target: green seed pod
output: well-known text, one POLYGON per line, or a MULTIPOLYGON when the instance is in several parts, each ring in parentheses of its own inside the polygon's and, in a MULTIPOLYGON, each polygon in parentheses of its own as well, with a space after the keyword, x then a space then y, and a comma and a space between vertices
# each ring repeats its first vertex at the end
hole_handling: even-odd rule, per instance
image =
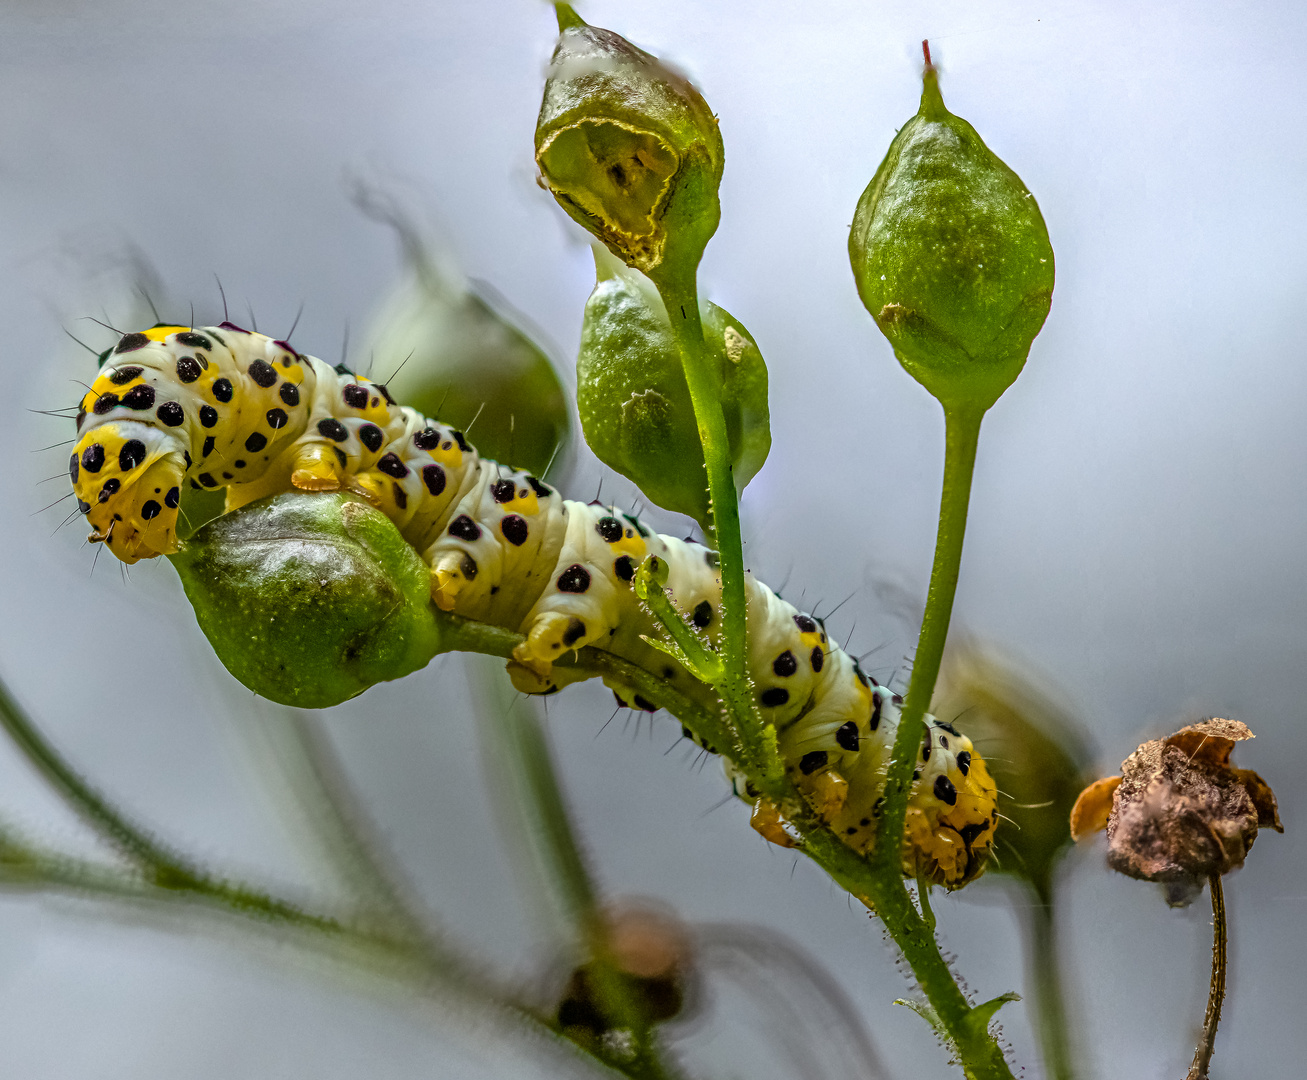
POLYGON ((672 279, 690 280, 721 217, 718 191, 724 164, 724 149, 716 118, 691 82, 613 32, 584 24, 566 4, 557 6, 561 33, 549 69, 535 136, 536 160, 543 178, 563 209, 602 241, 623 262, 661 281, 672 279))
POLYGON ((850 233, 849 251, 859 294, 906 370, 946 406, 989 407, 1020 374, 1032 342, 1048 314, 1054 282, 1054 257, 1039 207, 1019 177, 986 146, 970 124, 946 110, 928 51, 920 111, 903 126, 859 202, 850 233))
POLYGON ((521 328, 524 320, 496 297, 470 282, 425 242, 416 226, 386 194, 360 186, 353 198, 366 214, 395 228, 407 267, 406 277, 383 306, 363 353, 371 357, 375 377, 385 380, 396 399, 422 413, 471 432, 481 454, 543 476, 569 441, 570 401, 548 356, 521 328))
POLYGON ((256 693, 283 704, 309 708, 325 708, 355 696, 377 682, 398 678, 424 666, 439 649, 439 632, 429 601, 429 571, 385 515, 351 495, 288 493, 255 503, 218 518, 200 530, 171 558, 203 630, 221 661, 236 678, 256 693))
MULTIPOLYGON (((663 302, 651 280, 595 248, 598 282, 586 305, 578 363, 577 399, 583 432, 590 447, 605 464, 632 480, 653 503, 695 518, 708 534, 711 525, 703 452, 679 352, 663 302)), ((737 492, 741 492, 765 461, 770 447, 766 365, 756 343, 741 324, 716 304, 699 302, 706 351, 720 385, 737 492)))

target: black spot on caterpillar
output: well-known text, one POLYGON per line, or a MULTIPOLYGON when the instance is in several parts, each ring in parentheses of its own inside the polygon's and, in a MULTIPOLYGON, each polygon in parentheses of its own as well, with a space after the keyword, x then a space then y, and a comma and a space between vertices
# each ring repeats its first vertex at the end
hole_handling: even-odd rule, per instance
MULTIPOLYGON (((228 325, 201 329, 164 325, 124 338, 81 403, 82 426, 70 475, 96 542, 104 542, 126 564, 177 550, 178 492, 184 483, 226 488, 228 511, 289 488, 356 491, 387 515, 430 568, 432 600, 439 608, 524 634, 508 668, 516 686, 527 693, 548 693, 581 675, 552 665, 563 653, 592 644, 657 673, 667 662, 641 636, 658 634, 636 600, 631 584, 637 565, 650 555, 667 564, 669 593, 695 630, 711 640, 720 633, 717 555, 696 543, 655 534, 634 517, 610 507, 567 501, 532 475, 479 457, 461 432, 398 405, 370 381, 295 352, 282 342, 228 325), (131 365, 114 362, 125 351, 131 365)), ((849 846, 865 852, 874 842, 885 766, 897 731, 900 700, 866 676, 815 620, 748 576, 750 675, 791 777, 811 806, 849 846)), ((990 848, 996 791, 984 763, 964 735, 931 720, 908 812, 903 853, 904 870, 954 888, 980 873, 990 848)), ((668 677, 708 704, 713 693, 675 667, 668 677)), ((631 687, 608 681, 620 700, 653 710, 631 687)), ((737 794, 751 797, 746 784, 734 777, 737 794)))

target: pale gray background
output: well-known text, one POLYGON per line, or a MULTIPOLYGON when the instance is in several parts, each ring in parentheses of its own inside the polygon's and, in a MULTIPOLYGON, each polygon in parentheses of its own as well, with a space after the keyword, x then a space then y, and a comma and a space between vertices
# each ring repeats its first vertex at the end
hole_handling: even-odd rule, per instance
MULTIPOLYGON (((1266 836, 1229 888, 1234 966, 1216 1076, 1298 1076, 1307 1041, 1301 1014, 1307 874, 1301 817, 1305 573, 1303 289, 1307 279, 1303 105, 1307 18, 1300 4, 593 2, 581 12, 684 66, 721 117, 727 152, 722 224, 703 265, 704 286, 754 333, 770 364, 774 451, 744 500, 749 560, 756 572, 829 607, 855 592, 831 623, 888 675, 911 644, 901 621, 885 616, 877 583, 900 582, 920 596, 928 570, 941 459, 939 409, 898 367, 854 294, 844 248, 853 206, 897 128, 917 107, 920 38, 933 39, 947 100, 1023 178, 1041 203, 1058 257, 1058 291, 1026 373, 985 424, 957 619, 1048 673, 1089 722, 1110 770, 1140 739, 1204 713, 1243 718, 1260 737, 1238 753, 1278 790, 1288 834, 1266 836)), ((267 712, 210 655, 167 564, 141 564, 126 582, 108 557, 94 571, 77 522, 54 535, 63 470, 71 425, 26 411, 69 404, 94 367, 61 328, 104 347, 112 338, 82 316, 131 316, 126 254, 132 246, 158 271, 175 318, 214 317, 218 274, 240 322, 248 301, 263 328, 283 334, 304 300, 296 344, 335 361, 347 321, 357 339, 400 272, 392 238, 346 201, 345 174, 377 176, 428 212, 469 274, 488 280, 543 330, 566 369, 593 274, 586 244, 533 182, 531 134, 554 22, 540 2, 109 0, 10 3, 0 15, 0 296, 3 318, 5 575, 0 671, 63 748, 129 808, 187 850, 289 890, 329 888, 268 793, 258 734, 267 712)), ((0 896, 0 1039, 6 1074, 22 1078, 551 1076, 531 1046, 333 974, 331 966, 228 933, 193 937, 72 901, 0 896)), ((612 893, 664 896, 690 919, 742 919, 785 929, 833 970, 859 1004, 896 1076, 956 1076, 918 1018, 890 1003, 907 990, 877 929, 815 870, 762 843, 736 804, 708 813, 725 790, 715 764, 696 770, 668 721, 624 730, 602 688, 587 685, 550 704, 550 722, 592 853, 612 893)), ((552 947, 496 833, 459 661, 447 659, 322 717, 354 778, 427 901, 453 934, 523 980, 536 977, 552 947)), ((1073 1001, 1087 1023, 1086 1077, 1181 1075, 1206 993, 1207 910, 1169 913, 1151 887, 1107 875, 1098 849, 1077 855, 1067 885, 1073 1001)), ((986 883, 937 904, 943 936, 975 991, 986 997, 1021 984, 1014 918, 986 883)), ((0 814, 73 849, 85 840, 7 749, 0 749, 0 814)), ((766 1075, 762 1037, 721 1022, 693 1036, 705 1075, 766 1075)), ((1005 1010, 1005 1029, 1030 1077, 1039 1075, 1023 1005, 1005 1010)), ((582 454, 570 492, 589 499, 603 470, 582 454)))

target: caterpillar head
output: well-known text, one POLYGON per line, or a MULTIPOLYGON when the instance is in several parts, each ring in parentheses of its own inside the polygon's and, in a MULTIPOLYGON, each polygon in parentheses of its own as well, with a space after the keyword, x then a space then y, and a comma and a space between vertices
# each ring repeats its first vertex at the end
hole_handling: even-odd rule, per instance
POLYGON ((103 423, 86 431, 78 441, 70 462, 70 473, 79 507, 91 526, 90 542, 104 542, 121 561, 128 563, 177 551, 176 527, 182 479, 187 465, 185 455, 176 438, 148 424, 132 421, 103 423))

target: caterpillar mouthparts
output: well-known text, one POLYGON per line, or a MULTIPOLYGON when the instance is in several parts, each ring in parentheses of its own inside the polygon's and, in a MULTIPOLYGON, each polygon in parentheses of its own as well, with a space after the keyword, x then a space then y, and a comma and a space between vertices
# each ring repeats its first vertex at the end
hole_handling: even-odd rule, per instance
MULTIPOLYGON (((668 589, 693 626, 710 640, 719 635, 720 583, 716 553, 698 544, 652 533, 638 518, 608 506, 570 501, 529 473, 480 458, 461 432, 396 404, 384 386, 296 351, 288 344, 225 322, 216 327, 161 326, 124 336, 104 358, 101 372, 82 401, 69 475, 92 536, 126 563, 177 551, 177 517, 182 487, 227 489, 227 510, 288 490, 355 490, 388 516, 430 568, 432 601, 441 609, 524 634, 508 667, 515 686, 526 693, 551 693, 585 674, 553 666, 566 653, 592 644, 661 675, 689 697, 711 703, 712 691, 644 639, 659 633, 630 586, 639 563, 651 554, 668 563, 668 589)), ((829 639, 823 624, 747 574, 748 665, 761 714, 774 728, 786 769, 807 802, 851 848, 867 852, 874 843, 887 765, 898 725, 900 699, 861 670, 857 662, 829 639)), ((995 784, 969 740, 948 724, 929 717, 912 790, 902 851, 903 872, 955 889, 983 871, 998 818, 995 784)), ((736 794, 754 803, 754 827, 774 843, 793 844, 784 822, 787 809, 767 803, 727 766, 736 794)), ((652 710, 631 688, 606 678, 620 705, 652 710)))

